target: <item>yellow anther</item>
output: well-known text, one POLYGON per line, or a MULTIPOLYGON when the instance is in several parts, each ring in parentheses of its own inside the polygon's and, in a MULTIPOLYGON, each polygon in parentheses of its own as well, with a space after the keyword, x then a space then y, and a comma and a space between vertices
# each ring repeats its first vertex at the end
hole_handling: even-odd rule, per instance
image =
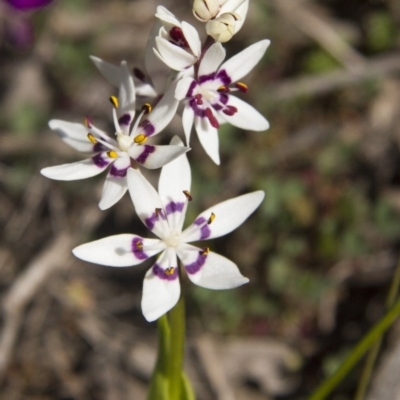
POLYGON ((245 83, 241 82, 237 82, 235 85, 239 90, 245 93, 248 92, 248 87, 245 83))
POLYGON ((221 93, 225 93, 230 92, 230 88, 224 85, 220 86, 217 90, 217 92, 221 93))
POLYGON ((186 197, 188 201, 192 201, 193 199, 192 195, 191 194, 188 190, 184 190, 183 192, 186 197))
POLYGON ((117 152, 116 152, 113 150, 107 152, 108 157, 113 158, 118 158, 118 156, 117 152))
POLYGON ((208 255, 210 251, 209 247, 205 247, 201 252, 200 250, 200 254, 203 256, 207 256, 208 255))
POLYGON ((162 209, 160 208, 156 208, 155 211, 156 216, 159 217, 162 213, 162 209))
POLYGON ((139 250, 143 249, 143 242, 141 241, 137 241, 136 244, 137 249, 139 249, 139 250))
POLYGON ((209 225, 214 221, 216 217, 214 213, 211 213, 211 214, 207 222, 208 226, 209 225))
POLYGON ((88 133, 87 137, 89 141, 93 143, 94 144, 98 143, 97 142, 97 141, 93 135, 92 133, 88 133))
POLYGON ((152 107, 150 103, 146 103, 142 106, 141 110, 145 113, 143 114, 146 115, 148 114, 152 111, 152 107))
POLYGON ((147 140, 147 139, 146 135, 142 134, 137 135, 134 139, 134 142, 137 144, 144 144, 147 140))
POLYGON ((165 274, 169 276, 173 275, 175 271, 175 268, 174 267, 170 267, 165 270, 165 274))
POLYGON ((119 102, 117 97, 115 96, 111 96, 110 99, 109 99, 114 108, 116 108, 117 109, 119 105, 119 102))

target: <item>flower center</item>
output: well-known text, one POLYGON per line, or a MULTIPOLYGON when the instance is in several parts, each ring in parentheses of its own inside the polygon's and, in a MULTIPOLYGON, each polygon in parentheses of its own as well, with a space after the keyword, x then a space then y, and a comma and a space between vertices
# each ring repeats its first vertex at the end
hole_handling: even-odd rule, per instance
POLYGON ((133 142, 132 138, 127 135, 125 135, 121 133, 117 133, 116 135, 118 143, 119 146, 121 150, 126 152, 129 148, 133 142))
POLYGON ((169 237, 164 240, 167 246, 176 248, 180 243, 180 233, 176 232, 173 232, 169 237))

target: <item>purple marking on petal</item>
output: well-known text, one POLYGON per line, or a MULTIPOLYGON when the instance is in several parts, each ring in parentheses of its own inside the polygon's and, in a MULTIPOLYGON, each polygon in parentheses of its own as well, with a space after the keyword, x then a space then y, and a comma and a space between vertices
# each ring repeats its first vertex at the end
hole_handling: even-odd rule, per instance
POLYGON ((125 126, 129 126, 130 122, 131 122, 131 118, 130 114, 123 114, 118 120, 119 124, 125 126))
POLYGON ((113 164, 111 167, 110 171, 110 175, 115 177, 119 177, 121 178, 126 177, 127 173, 128 168, 129 170, 129 165, 127 168, 119 169, 113 164))
POLYGON ((141 128, 144 132, 146 137, 150 136, 155 132, 155 128, 153 124, 148 120, 144 120, 139 124, 139 128, 141 128))
POLYGON ((229 95, 225 94, 226 93, 222 93, 219 95, 219 99, 217 104, 212 104, 213 108, 218 111, 223 109, 222 105, 221 104, 225 105, 227 104, 229 99, 229 95))
POLYGON ((216 73, 214 72, 207 75, 203 75, 198 78, 199 85, 200 84, 202 84, 208 81, 211 81, 215 79, 216 73))
POLYGON ((232 80, 226 71, 227 70, 221 70, 217 72, 216 79, 220 79, 224 86, 225 84, 226 86, 232 83, 232 80))
POLYGON ((205 111, 202 107, 204 106, 199 106, 195 98, 193 98, 193 99, 189 101, 189 103, 193 110, 196 116, 204 118, 205 117, 206 117, 205 111))
POLYGON ((162 210, 158 212, 155 212, 149 217, 145 219, 145 223, 149 230, 153 230, 155 223, 160 220, 160 217, 164 220, 167 218, 162 210))
POLYGON ((169 202, 165 208, 165 210, 167 215, 171 214, 175 212, 182 212, 185 204, 184 202, 175 202, 171 201, 170 204, 169 202))
POLYGON ((199 240, 204 240, 208 238, 211 234, 211 231, 208 224, 207 225, 207 220, 203 217, 201 217, 197 219, 193 223, 198 226, 204 225, 200 228, 201 235, 199 240))
POLYGON ((93 152, 101 152, 105 150, 107 148, 101 143, 98 142, 93 145, 93 152))
POLYGON ((198 86, 198 83, 197 82, 193 80, 190 85, 188 91, 186 95, 187 98, 189 98, 193 97, 193 93, 194 89, 198 86))
POLYGON ((147 254, 143 251, 143 248, 138 247, 138 243, 142 243, 143 246, 143 239, 139 237, 135 237, 132 241, 131 245, 131 249, 135 257, 140 260, 144 260, 148 258, 147 254))
POLYGON ((207 255, 206 254, 202 254, 202 252, 199 252, 197 258, 193 263, 184 266, 188 274, 194 274, 200 271, 200 270, 204 265, 206 261, 207 257, 207 255))
POLYGON ((176 267, 171 267, 175 269, 174 270, 172 274, 167 274, 164 269, 159 266, 158 264, 154 264, 153 268, 152 266, 152 271, 154 275, 163 280, 172 281, 178 278, 178 268, 176 267))
POLYGON ((150 156, 150 154, 154 153, 156 149, 155 146, 147 145, 143 145, 144 149, 142 153, 136 158, 136 161, 140 163, 140 164, 144 164, 149 156, 150 156))
POLYGON ((95 165, 100 168, 105 168, 108 164, 109 166, 109 161, 103 158, 101 153, 98 154, 91 158, 92 159, 95 165))

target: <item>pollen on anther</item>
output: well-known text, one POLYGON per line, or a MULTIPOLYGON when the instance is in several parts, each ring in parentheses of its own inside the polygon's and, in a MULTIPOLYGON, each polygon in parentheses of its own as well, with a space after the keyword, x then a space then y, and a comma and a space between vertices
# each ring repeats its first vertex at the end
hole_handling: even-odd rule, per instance
POLYGON ((203 248, 199 253, 203 256, 207 256, 208 255, 210 251, 209 247, 207 247, 203 248))
POLYGON ((235 85, 237 89, 239 89, 241 92, 246 93, 248 92, 248 87, 245 83, 241 82, 237 82, 235 85))
POLYGON ((222 93, 226 93, 230 92, 230 88, 224 85, 222 86, 220 86, 217 90, 217 92, 222 93))
POLYGON ((141 241, 137 241, 136 244, 137 249, 142 250, 143 248, 143 242, 141 241))
POLYGON ((113 158, 118 158, 118 156, 117 152, 116 152, 113 150, 107 152, 108 157, 113 158))
POLYGON ((110 99, 109 99, 114 108, 116 108, 117 109, 119 105, 119 102, 117 97, 115 96, 111 96, 110 99))
POLYGON ((144 144, 147 140, 147 139, 146 135, 142 134, 137 135, 134 139, 134 142, 137 144, 144 144))
POLYGON ((90 142, 94 144, 98 143, 97 142, 97 141, 92 133, 88 133, 87 137, 90 142))
POLYGON ((191 194, 188 190, 184 190, 183 192, 186 197, 188 201, 192 201, 193 199, 192 195, 191 194))
POLYGON ((165 274, 169 276, 173 275, 175 271, 175 268, 174 267, 170 267, 165 270, 165 274))
POLYGON ((211 214, 207 222, 208 226, 209 225, 215 220, 216 216, 214 213, 211 213, 211 214))
POLYGON ((156 208, 155 211, 156 216, 159 217, 162 213, 162 209, 160 208, 156 208))
POLYGON ((148 114, 152 111, 152 107, 150 103, 146 103, 142 106, 141 110, 145 113, 143 114, 146 115, 148 114))

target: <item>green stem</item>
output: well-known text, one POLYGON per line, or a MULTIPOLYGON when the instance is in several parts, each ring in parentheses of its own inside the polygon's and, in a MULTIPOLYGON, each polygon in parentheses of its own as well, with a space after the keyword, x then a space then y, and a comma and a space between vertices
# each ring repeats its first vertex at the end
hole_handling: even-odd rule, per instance
MULTIPOLYGON (((367 357, 365 364, 359 383, 355 397, 355 400, 363 400, 365 396, 375 364, 377 358, 379 354, 382 342, 382 338, 380 338, 376 344, 372 347, 367 357)), ((400 283, 400 260, 399 260, 395 271, 387 297, 386 302, 386 309, 392 307, 398 295, 400 283)))
POLYGON ((370 329, 370 330, 353 349, 335 373, 324 381, 311 395, 307 400, 324 400, 331 392, 342 380, 348 373, 365 354, 382 336, 385 332, 394 322, 400 314, 400 299, 394 305, 376 325, 370 329))
POLYGON ((182 376, 184 351, 185 333, 185 308, 183 295, 181 295, 179 300, 175 307, 169 312, 169 318, 171 331, 170 352, 169 362, 167 376, 169 384, 169 398, 172 400, 177 400, 181 398, 182 381, 181 383, 182 376))

